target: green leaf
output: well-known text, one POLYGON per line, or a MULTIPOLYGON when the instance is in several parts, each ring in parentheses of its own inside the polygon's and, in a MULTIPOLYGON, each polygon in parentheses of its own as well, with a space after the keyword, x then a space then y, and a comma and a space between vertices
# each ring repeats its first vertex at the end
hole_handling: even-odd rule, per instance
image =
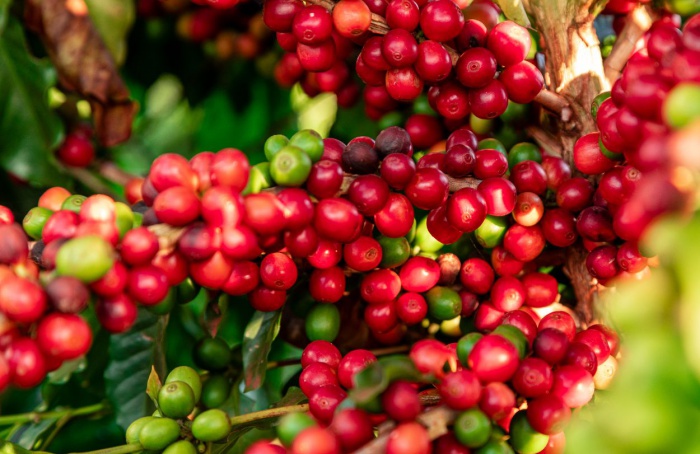
POLYGON ((259 388, 262 384, 264 380, 267 367, 267 360, 271 347, 272 343, 279 333, 281 317, 281 311, 269 312, 256 311, 246 328, 242 345, 244 370, 245 390, 248 391, 259 388))
POLYGON ((29 55, 21 25, 17 20, 6 14, 6 1, 5 8, 0 7, 0 138, 0 165, 6 170, 34 185, 41 186, 63 185, 69 180, 58 168, 53 149, 59 145, 63 136, 63 127, 59 118, 48 106, 48 90, 55 83, 56 73, 52 66, 45 61, 38 60, 29 55))
POLYGON ((13 442, 20 446, 31 450, 43 444, 45 437, 49 435, 54 426, 59 419, 58 417, 44 419, 35 423, 28 423, 23 425, 15 431, 13 433, 9 441, 13 442))
POLYGON ((86 0, 90 16, 101 37, 119 67, 126 59, 127 44, 126 40, 130 29, 135 19, 135 2, 128 0, 86 0))
POLYGON ((14 444, 8 441, 0 440, 0 454, 30 454, 28 450, 16 444, 14 444))
POLYGON ((522 0, 496 0, 496 2, 503 12, 507 19, 511 20, 525 27, 529 28, 531 25, 523 5, 522 0))
POLYGON ((168 317, 159 317, 141 308, 137 321, 130 331, 126 333, 112 336, 110 340, 110 361, 105 371, 105 381, 107 396, 115 411, 117 424, 126 429, 131 422, 140 417, 150 414, 154 408, 148 395, 144 392, 152 366, 163 376, 166 371, 163 340, 168 317))
POLYGON ((154 366, 152 366, 150 374, 147 381, 146 392, 156 406, 158 406, 157 401, 158 395, 162 387, 162 383, 160 378, 154 366))

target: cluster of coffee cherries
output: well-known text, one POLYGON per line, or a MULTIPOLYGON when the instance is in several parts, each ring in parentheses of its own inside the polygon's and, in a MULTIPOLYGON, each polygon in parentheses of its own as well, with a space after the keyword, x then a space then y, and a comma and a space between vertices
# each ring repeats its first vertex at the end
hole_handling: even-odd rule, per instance
POLYGON ((696 108, 689 106, 700 97, 700 16, 694 16, 684 26, 683 33, 668 16, 655 22, 644 38, 644 44, 628 61, 620 78, 613 86, 611 92, 600 95, 594 103, 593 112, 599 131, 581 137, 574 147, 575 166, 584 174, 600 176, 597 188, 584 179, 574 179, 577 183, 565 189, 567 199, 556 197, 560 207, 572 213, 577 212, 576 228, 590 252, 587 261, 588 271, 602 283, 624 272, 635 273, 645 268, 647 260, 641 255, 636 245, 642 234, 653 220, 666 213, 684 210, 691 193, 686 165, 693 166, 687 159, 688 147, 673 145, 682 137, 684 128, 693 129, 692 121, 700 117, 696 108))
POLYGON ((600 324, 577 332, 574 320, 567 312, 554 311, 528 326, 504 319, 496 328, 486 334, 471 332, 450 345, 429 338, 416 342, 407 357, 391 356, 378 359, 368 350, 352 350, 343 356, 333 344, 315 340, 304 349, 301 361, 303 370, 299 378, 299 385, 309 399, 309 412, 285 415, 277 425, 278 445, 262 440, 248 448, 247 454, 291 453, 296 454, 333 454, 354 451, 375 440, 375 427, 385 428, 379 434, 386 440, 380 449, 389 454, 463 453, 498 453, 546 454, 563 453, 565 446, 564 430, 569 422, 572 410, 590 403, 596 389, 605 389, 614 375, 619 342, 616 333, 600 324), (436 406, 449 411, 439 415, 446 430, 432 437, 428 427, 435 425, 436 406))
POLYGON ((140 444, 144 450, 162 451, 166 454, 197 454, 204 451, 206 443, 219 441, 227 436, 231 429, 231 424, 226 413, 218 409, 213 409, 197 412, 192 419, 187 419, 194 411, 203 393, 203 385, 198 372, 190 367, 181 366, 172 370, 159 390, 155 401, 157 408, 153 415, 137 419, 126 430, 126 441, 130 444, 140 444))
POLYGON ((535 65, 528 61, 532 43, 529 31, 511 21, 498 22, 500 9, 488 0, 475 2, 463 11, 453 0, 419 1, 410 0, 374 1, 340 1, 330 10, 322 2, 305 5, 299 0, 273 0, 265 3, 264 18, 266 25, 277 33, 277 40, 286 53, 279 62, 275 73, 279 83, 287 87, 299 81, 307 93, 312 96, 319 92, 336 92, 341 106, 349 103, 356 95, 357 89, 351 79, 347 59, 352 56, 353 44, 361 45, 362 49, 355 61, 355 72, 366 85, 363 94, 369 118, 377 119, 398 107, 398 102, 414 101, 429 86, 428 97, 431 107, 447 120, 455 122, 464 121, 471 114, 483 119, 497 118, 506 110, 509 99, 518 103, 528 103, 534 100, 544 86, 543 76, 535 65))
POLYGON ((146 19, 155 19, 165 16, 174 18, 178 35, 185 40, 203 44, 204 51, 222 61, 238 58, 249 60, 254 59, 271 50, 274 39, 270 30, 266 28, 262 20, 261 7, 254 2, 235 0, 168 1, 150 0, 139 0, 138 5, 138 15, 146 19))

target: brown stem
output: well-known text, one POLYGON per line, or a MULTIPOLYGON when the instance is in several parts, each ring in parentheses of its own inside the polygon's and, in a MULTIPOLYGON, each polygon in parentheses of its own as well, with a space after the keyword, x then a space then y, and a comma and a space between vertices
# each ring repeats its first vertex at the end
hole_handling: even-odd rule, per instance
POLYGON ((653 18, 649 11, 644 4, 640 4, 627 15, 627 19, 624 27, 622 31, 618 36, 614 46, 609 56, 605 59, 604 66, 605 75, 610 86, 619 78, 624 67, 627 61, 634 51, 637 42, 652 25, 653 18))
POLYGON ((556 137, 538 126, 527 126, 525 131, 533 140, 550 155, 554 156, 561 157, 563 152, 561 144, 556 137))
MULTIPOLYGON (((453 423, 459 413, 444 406, 439 406, 425 412, 416 418, 417 421, 426 427, 430 439, 433 440, 443 435, 448 432, 448 426, 453 423)), ((355 454, 380 454, 385 452, 389 436, 394 426, 381 427, 380 436, 356 451, 355 454)))
POLYGON ((595 318, 595 305, 599 293, 601 289, 596 280, 590 276, 587 270, 586 263, 586 258, 588 253, 583 246, 578 244, 567 248, 563 271, 570 279, 577 301, 575 309, 580 318, 584 329, 589 322, 595 318))
POLYGON ((186 229, 182 227, 174 227, 167 224, 156 224, 148 227, 149 230, 158 236, 160 249, 159 247, 160 253, 166 253, 171 251, 175 246, 180 237, 186 229))
POLYGON ((125 185, 134 178, 136 178, 135 176, 124 171, 112 162, 107 161, 103 162, 99 165, 99 172, 103 177, 116 183, 123 186, 125 185))

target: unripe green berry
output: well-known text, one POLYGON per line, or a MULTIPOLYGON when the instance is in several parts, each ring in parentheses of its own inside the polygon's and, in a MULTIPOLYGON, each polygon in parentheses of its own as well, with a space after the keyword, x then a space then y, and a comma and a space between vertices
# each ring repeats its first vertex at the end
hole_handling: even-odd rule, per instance
POLYGON ((198 452, 194 445, 190 441, 184 440, 180 440, 173 443, 166 448, 163 452, 163 454, 197 454, 198 452))
POLYGON ((229 419, 225 412, 217 409, 210 409, 196 416, 192 424, 191 430, 194 437, 202 441, 207 442, 217 441, 227 436, 231 428, 229 419))
POLYGON ((87 284, 94 282, 104 276, 112 267, 114 263, 114 251, 111 245, 105 240, 99 236, 92 235, 70 239, 61 246, 56 256, 56 271, 58 275, 71 276, 76 278, 87 284))
POLYGON ((167 376, 165 380, 165 384, 177 381, 185 382, 190 387, 193 392, 195 401, 199 401, 202 391, 202 382, 199 373, 193 368, 186 366, 180 366, 173 369, 167 376))
POLYGON ((158 394, 158 402, 161 412, 166 416, 172 418, 184 418, 192 412, 196 403, 193 390, 187 383, 180 381, 172 381, 163 385, 158 394))
POLYGON ((178 439, 180 435, 180 426, 175 420, 167 418, 155 418, 144 425, 139 434, 139 441, 145 450, 160 450, 164 449, 178 439))
POLYGON ((23 228, 27 235, 33 239, 37 240, 41 239, 43 228, 49 218, 54 213, 50 210, 42 207, 34 207, 27 213, 22 222, 23 228))
POLYGON ((128 444, 135 443, 139 443, 139 435, 141 431, 145 424, 155 419, 157 419, 152 416, 146 416, 136 420, 130 424, 126 431, 126 441, 128 444))

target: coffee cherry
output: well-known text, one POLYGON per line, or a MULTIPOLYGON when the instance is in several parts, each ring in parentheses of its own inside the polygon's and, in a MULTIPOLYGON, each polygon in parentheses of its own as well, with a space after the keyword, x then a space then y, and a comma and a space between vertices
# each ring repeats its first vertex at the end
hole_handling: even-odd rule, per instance
POLYGON ((183 418, 190 414, 194 408, 196 402, 192 388, 187 383, 180 381, 172 381, 162 386, 158 394, 158 405, 161 412, 164 416, 172 418, 183 418))
POLYGON ((344 451, 349 452, 359 448, 374 438, 374 432, 370 418, 364 411, 357 409, 350 408, 339 411, 334 417, 330 429, 334 432, 344 451))
POLYGON ((8 277, 3 279, 3 283, 0 287, 0 311, 11 320, 20 323, 32 323, 38 320, 47 309, 47 300, 46 295, 41 287, 36 283, 32 281, 14 276, 11 273, 8 277))
POLYGON ((269 288, 279 290, 287 290, 293 286, 297 279, 297 268, 293 261, 286 255, 281 253, 273 253, 265 256, 260 265, 260 277, 263 283, 269 288))
POLYGON ((342 154, 342 165, 344 170, 349 173, 353 173, 362 175, 375 173, 379 165, 379 157, 377 151, 369 144, 365 142, 350 142, 345 148, 342 154))
POLYGON ((523 27, 511 21, 504 21, 495 26, 489 33, 487 41, 487 46, 494 54, 498 63, 506 68, 523 61, 529 52, 531 44, 531 38, 529 32, 523 27))
POLYGON ((63 143, 60 147, 57 153, 58 159, 68 166, 77 167, 86 167, 93 161, 95 154, 94 146, 92 144, 89 138, 75 132, 73 132, 67 135, 63 143))
POLYGON ((449 373, 444 376, 438 387, 439 393, 445 404, 454 409, 459 410, 464 410, 476 406, 479 400, 481 393, 481 385, 476 375, 470 371, 464 370, 449 373))
POLYGON ((408 325, 413 325, 421 322, 426 316, 428 312, 428 307, 427 303, 423 297, 416 293, 409 292, 401 295, 397 300, 395 304, 397 317, 403 322, 408 325))
POLYGON ((347 393, 338 386, 334 386, 326 386, 317 389, 309 396, 309 409, 313 416, 324 423, 330 423, 333 419, 335 411, 342 401, 347 397, 347 393))
POLYGON ((199 401, 199 399, 202 393, 202 382, 198 373, 190 367, 184 366, 180 366, 173 369, 166 377, 165 384, 177 381, 183 382, 189 386, 193 393, 195 402, 199 401))
POLYGON ((31 388, 38 385, 43 380, 47 373, 46 366, 46 362, 37 343, 33 339, 27 338, 19 338, 10 343, 5 353, 5 358, 10 371, 11 380, 12 384, 20 388, 31 388))
POLYGON ((421 29, 428 39, 436 41, 445 42, 453 39, 458 36, 464 24, 464 17, 461 11, 457 5, 447 0, 438 0, 427 4, 421 9, 420 18, 420 25, 421 29))
POLYGON ((127 295, 120 294, 113 297, 109 297, 98 301, 96 305, 96 313, 101 325, 111 333, 121 333, 127 331, 135 323, 138 313, 136 305, 127 295))
POLYGON ((431 289, 437 284, 440 277, 440 268, 436 261, 423 257, 417 256, 409 259, 402 267, 399 275, 403 289, 409 292, 423 293, 431 289))
POLYGON ((354 38, 359 36, 366 32, 369 28, 371 23, 371 12, 368 6, 363 2, 356 2, 348 0, 344 0, 336 4, 333 10, 333 21, 335 28, 341 36, 348 38, 354 38))
POLYGON ((338 335, 340 328, 340 314, 338 309, 335 305, 323 304, 318 304, 313 307, 307 315, 305 325, 307 337, 312 341, 317 340, 324 340, 331 342, 335 340, 338 335))
POLYGON ((80 316, 73 314, 63 314, 53 313, 43 318, 38 325, 36 337, 37 343, 43 352, 48 356, 56 359, 62 361, 74 359, 86 354, 90 347, 92 342, 92 333, 87 323, 80 316))
POLYGON ((427 430, 420 424, 416 422, 404 422, 396 427, 389 435, 386 447, 386 454, 429 454, 431 451, 430 439, 427 430))
POLYGON ((551 394, 543 396, 528 402, 527 419, 534 429, 544 434, 553 435, 562 432, 568 424, 571 414, 571 410, 567 407, 562 399, 551 394))
MULTIPOLYGON (((341 449, 340 444, 338 440, 330 430, 317 427, 309 427, 300 432, 294 440, 291 449, 291 454, 341 454, 341 449)), ((365 4, 362 2, 348 2, 348 0, 343 1, 350 3, 360 3, 365 4)))
POLYGON ((195 417, 191 427, 192 435, 199 440, 206 442, 211 442, 220 440, 228 434, 231 429, 231 425, 228 416, 223 411, 216 409, 211 409, 201 413, 195 417))
POLYGON ((581 367, 592 375, 595 375, 599 364, 595 352, 587 345, 580 342, 572 342, 569 346, 563 361, 564 364, 581 367))
POLYGON ((415 221, 413 207, 409 200, 403 195, 395 193, 391 193, 386 204, 379 212, 374 215, 374 221, 376 227, 382 235, 392 238, 397 238, 407 235, 410 231, 415 221))
POLYGON ((346 287, 346 278, 342 269, 336 266, 324 269, 317 269, 313 271, 309 279, 309 292, 316 301, 324 303, 337 303, 342 297, 346 287))
POLYGON ((194 359, 196 364, 203 369, 207 370, 216 371, 224 370, 229 364, 231 360, 231 351, 226 342, 219 338, 205 337, 196 344, 194 352, 194 359))
POLYGON ((458 80, 466 87, 475 88, 479 88, 485 86, 494 78, 497 68, 497 63, 493 53, 486 49, 481 47, 474 47, 462 53, 456 65, 455 69, 458 80))
POLYGON ((563 400, 567 407, 574 408, 580 407, 588 403, 592 398, 594 391, 594 385, 592 376, 585 370, 577 366, 566 365, 558 368, 554 373, 553 386, 551 392, 552 395, 559 397, 563 400))
POLYGON ((345 389, 351 389, 355 386, 353 382, 355 375, 377 360, 376 356, 371 353, 369 350, 357 349, 351 351, 342 358, 338 367, 338 381, 345 389))
POLYGON ((472 448, 476 448, 485 444, 491 435, 491 423, 486 415, 478 409, 471 409, 465 411, 459 415, 455 421, 454 431, 456 437, 462 445, 472 448))
POLYGON ((517 369, 518 365, 518 352, 514 345, 504 338, 496 335, 487 335, 476 343, 469 355, 469 367, 483 383, 498 381, 504 382, 511 378, 517 369))
POLYGON ((384 302, 391 301, 397 297, 401 289, 401 279, 398 274, 391 270, 385 269, 381 269, 365 275, 360 287, 360 293, 363 299, 370 304, 376 304, 384 302))
POLYGON ((321 340, 311 342, 307 345, 302 354, 301 361, 302 368, 305 368, 314 363, 321 363, 326 364, 333 368, 337 369, 342 357, 339 351, 332 343, 321 340))
POLYGON ((320 201, 316 207, 316 213, 314 221, 314 227, 319 234, 331 240, 346 243, 350 242, 360 236, 363 220, 355 205, 345 199, 337 198, 328 198, 320 201))
POLYGON ((524 411, 520 411, 513 416, 510 425, 510 443, 519 453, 536 454, 546 447, 549 437, 533 429, 524 411))

